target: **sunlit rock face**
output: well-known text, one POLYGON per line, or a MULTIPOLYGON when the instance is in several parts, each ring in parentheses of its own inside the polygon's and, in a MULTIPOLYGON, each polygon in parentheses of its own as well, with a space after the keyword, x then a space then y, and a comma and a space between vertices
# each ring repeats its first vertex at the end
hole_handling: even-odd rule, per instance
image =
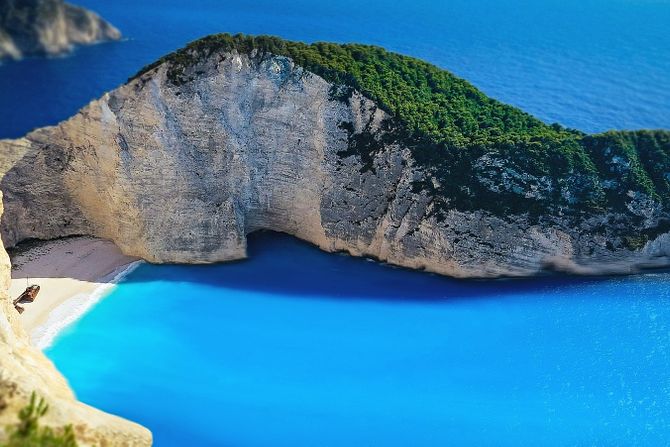
MULTIPOLYGON (((440 216, 434 213, 430 192, 416 186, 436 181, 426 174, 402 143, 382 136, 393 131, 393 120, 373 102, 356 92, 345 98, 334 93, 334 86, 285 57, 233 51, 215 52, 186 70, 187 82, 171 82, 167 65, 159 65, 82 109, 77 115, 55 127, 42 128, 21 139, 0 141, 0 169, 6 209, 1 228, 6 246, 28 238, 47 239, 84 233, 113 240, 125 253, 154 262, 205 263, 231 260, 246 257, 246 235, 256 230, 269 229, 294 235, 329 251, 347 251, 356 256, 370 256, 398 265, 460 277, 529 276, 549 268, 584 273, 632 272, 641 265, 666 265, 667 238, 656 237, 634 250, 596 229, 616 220, 610 211, 584 219, 577 227, 555 214, 531 220, 525 215, 498 216, 482 211, 452 209, 440 216), (371 157, 363 157, 354 149, 361 141, 374 142, 376 149, 371 157)), ((513 190, 526 174, 498 175, 502 180, 490 187, 513 190)), ((496 168, 495 162, 481 157, 482 176, 496 168)))
POLYGON ((109 40, 119 40, 122 34, 113 26, 94 13, 83 8, 66 3, 61 0, 0 0, 0 59, 18 59, 30 55, 57 55, 69 52, 75 45, 88 44, 109 40))
MULTIPOLYGON (((71 423, 80 445, 137 446, 147 446, 151 444, 151 435, 148 430, 136 424, 102 412, 77 401, 65 379, 41 351, 29 344, 29 340, 20 323, 17 312, 12 304, 12 298, 7 293, 11 276, 10 260, 5 250, 0 247, 0 445, 7 435, 5 428, 18 422, 18 412, 28 403, 33 392, 47 401, 49 405, 49 410, 42 420, 43 424, 60 428, 71 423)), ((0 202, 0 215, 3 206, 0 202)))

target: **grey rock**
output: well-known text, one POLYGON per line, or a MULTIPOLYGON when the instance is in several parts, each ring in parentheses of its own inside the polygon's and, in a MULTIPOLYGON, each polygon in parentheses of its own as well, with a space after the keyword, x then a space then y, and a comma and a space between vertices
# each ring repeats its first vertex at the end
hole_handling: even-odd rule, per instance
MULTIPOLYGON (((75 116, 57 126, 40 129, 21 139, 0 141, 0 187, 5 193, 5 213, 0 230, 7 245, 29 238, 50 239, 79 233, 112 239, 125 253, 159 263, 209 263, 246 257, 246 235, 264 229, 288 233, 330 251, 345 251, 357 256, 368 256, 397 265, 459 277, 528 276, 550 268, 582 273, 630 273, 642 266, 667 264, 665 236, 633 249, 612 230, 629 225, 629 219, 609 212, 592 215, 577 225, 558 214, 532 219, 527 215, 496 216, 487 212, 452 209, 442 216, 434 212, 435 205, 429 192, 414 188, 415 182, 439 182, 415 163, 410 150, 395 143, 380 143, 390 116, 356 91, 348 100, 332 97, 333 86, 320 77, 296 66, 286 57, 218 53, 188 68, 185 76, 193 80, 176 85, 167 79, 167 66, 159 66, 86 106, 75 116), (361 135, 379 144, 371 160, 364 160, 351 149, 350 140, 361 135)), ((549 197, 555 187, 568 199, 585 182, 576 175, 556 187, 548 179, 530 175, 489 154, 475 165, 482 184, 491 191, 504 190, 535 197, 549 197)), ((650 229, 664 216, 643 193, 629 204, 650 229)))

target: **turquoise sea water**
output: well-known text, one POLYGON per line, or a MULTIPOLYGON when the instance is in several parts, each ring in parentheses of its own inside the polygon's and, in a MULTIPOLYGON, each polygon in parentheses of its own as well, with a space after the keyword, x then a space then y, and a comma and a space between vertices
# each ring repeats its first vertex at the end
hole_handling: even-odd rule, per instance
POLYGON ((153 431, 157 446, 623 446, 661 446, 670 444, 670 273, 597 280, 549 278, 523 281, 465 282, 389 267, 341 255, 327 254, 285 235, 259 234, 251 237, 250 260, 217 266, 141 266, 76 325, 66 330, 47 352, 84 402, 142 423, 153 431))
MULTIPOLYGON (((670 275, 659 274, 599 280, 551 278, 525 281, 460 282, 324 253, 284 236, 263 234, 252 237, 250 261, 216 266, 142 266, 77 324, 64 331, 48 352, 83 401, 144 424, 154 432, 157 446, 523 446, 527 445, 670 446, 670 275)), ((67 118, 92 99, 123 82, 145 64, 197 37, 219 31, 275 34, 289 39, 371 43, 423 58, 468 79, 491 96, 523 108, 545 120, 591 132, 615 128, 670 128, 670 2, 663 0, 462 0, 367 1, 261 0, 250 2, 216 0, 77 0, 105 16, 123 31, 127 40, 78 49, 71 57, 29 60, 0 66, 0 138, 19 136, 31 129, 67 118)))

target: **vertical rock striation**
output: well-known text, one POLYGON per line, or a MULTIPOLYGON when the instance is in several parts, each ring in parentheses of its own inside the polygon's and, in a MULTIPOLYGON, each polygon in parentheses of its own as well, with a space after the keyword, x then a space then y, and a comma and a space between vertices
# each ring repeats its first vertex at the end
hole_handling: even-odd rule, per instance
MULTIPOLYGON (((604 210, 575 222, 558 214, 532 218, 525 214, 497 215, 484 209, 451 208, 440 214, 434 212, 435 198, 429 186, 440 182, 417 162, 411 150, 395 137, 394 119, 372 101, 354 90, 344 98, 333 84, 299 66, 288 57, 232 50, 216 52, 184 68, 185 82, 172 82, 169 64, 161 64, 91 104, 58 126, 40 129, 19 140, 0 142, 2 149, 0 188, 5 192, 6 213, 1 226, 6 245, 12 245, 26 238, 47 239, 76 234, 89 234, 113 240, 125 253, 154 262, 206 263, 236 259, 246 256, 246 234, 263 229, 285 232, 315 244, 327 251, 347 251, 358 256, 370 256, 398 265, 459 277, 531 276, 549 267, 583 273, 631 272, 641 266, 666 264, 668 248, 662 237, 632 249, 601 228, 618 219, 614 210, 604 210), (374 146, 374 151, 359 152, 361 145, 374 146)), ((473 163, 481 172, 480 183, 486 188, 520 190, 520 194, 535 194, 516 185, 532 178, 529 174, 505 170, 504 162, 485 154, 473 163)), ((661 214, 651 204, 647 221, 656 222, 661 214)))

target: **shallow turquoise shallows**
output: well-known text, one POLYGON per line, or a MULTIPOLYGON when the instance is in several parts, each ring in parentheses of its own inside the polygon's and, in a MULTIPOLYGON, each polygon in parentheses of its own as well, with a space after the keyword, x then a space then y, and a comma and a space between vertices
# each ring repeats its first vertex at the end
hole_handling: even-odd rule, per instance
POLYGON ((661 446, 670 444, 670 275, 665 273, 614 279, 546 279, 481 282, 464 282, 383 266, 370 261, 325 253, 286 236, 265 233, 252 236, 248 261, 212 266, 141 266, 79 322, 63 332, 47 352, 84 402, 142 423, 153 431, 157 446, 519 446, 532 445, 661 446))

